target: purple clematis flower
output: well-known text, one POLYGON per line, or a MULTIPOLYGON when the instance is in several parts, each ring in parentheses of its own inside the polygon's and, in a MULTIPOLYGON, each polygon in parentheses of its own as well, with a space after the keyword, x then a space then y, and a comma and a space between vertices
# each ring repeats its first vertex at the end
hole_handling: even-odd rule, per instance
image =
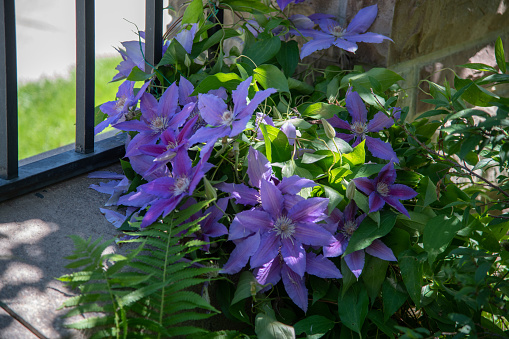
POLYGON ((279 7, 282 11, 291 3, 300 3, 306 0, 277 0, 277 3, 279 7))
POLYGON ((109 116, 105 120, 99 123, 94 129, 94 134, 98 134, 111 124, 112 125, 125 119, 128 112, 136 106, 140 98, 146 90, 150 83, 150 81, 145 82, 135 96, 134 93, 134 88, 135 82, 126 80, 120 85, 116 95, 117 99, 116 101, 110 101, 105 103, 100 106, 100 110, 109 116))
MULTIPOLYGON (((356 216, 358 209, 354 201, 351 201, 346 207, 344 213, 340 212, 337 208, 329 215, 329 220, 337 225, 336 242, 323 249, 325 257, 336 257, 342 255, 345 251, 351 237, 365 218, 366 214, 356 216)), ((397 261, 391 249, 384 244, 381 240, 376 239, 367 248, 353 252, 344 256, 345 262, 354 275, 358 278, 362 272, 365 260, 365 252, 371 255, 387 261, 397 261)))
POLYGON ((399 200, 407 200, 415 197, 418 193, 408 186, 400 184, 394 184, 396 177, 396 172, 393 163, 391 162, 382 168, 379 174, 375 179, 371 179, 362 177, 353 179, 357 189, 369 196, 369 212, 375 212, 381 209, 387 203, 396 209, 396 210, 410 218, 408 212, 399 200))
POLYGON ((392 40, 386 36, 366 31, 373 23, 377 15, 377 5, 373 5, 360 10, 345 29, 332 19, 320 20, 319 25, 322 31, 313 31, 301 32, 306 36, 312 37, 312 40, 304 44, 301 50, 301 59, 311 54, 316 51, 328 48, 334 45, 335 46, 353 53, 358 49, 357 42, 380 43, 385 39, 392 40))
POLYGON ((141 98, 141 102, 140 106, 142 114, 140 120, 132 120, 118 123, 113 127, 126 131, 136 131, 140 132, 131 140, 126 150, 126 157, 142 154, 139 148, 141 145, 154 144, 158 141, 162 133, 168 128, 176 129, 182 125, 189 116, 194 107, 194 103, 187 104, 182 110, 178 104, 178 88, 175 82, 169 87, 168 87, 161 97, 158 102, 152 94, 145 92, 141 98))
POLYGON ((146 184, 139 186, 138 190, 150 196, 155 196, 157 199, 151 203, 151 206, 145 215, 141 224, 142 228, 150 225, 155 222, 160 215, 166 216, 173 211, 184 197, 190 196, 207 171, 211 168, 211 165, 201 160, 195 167, 192 167, 192 162, 187 153, 187 149, 180 149, 172 162, 172 176, 158 178, 146 184))
MULTIPOLYGON (((275 285, 282 279, 285 289, 292 300, 305 312, 307 311, 308 301, 308 291, 305 285, 304 278, 295 273, 286 263, 281 255, 278 256, 254 271, 257 281, 262 285, 275 285)), ((322 255, 317 255, 311 251, 306 257, 307 273, 323 278, 333 278, 337 279, 342 278, 341 272, 333 263, 322 255)))
MULTIPOLYGON (((237 240, 244 237, 253 238, 258 244, 257 248, 250 256, 250 264, 252 268, 260 267, 281 255, 285 263, 302 278, 306 270, 306 252, 303 245, 322 246, 327 246, 334 241, 333 236, 322 226, 315 223, 328 217, 325 213, 328 205, 328 198, 313 198, 305 199, 299 196, 295 199, 283 194, 272 182, 264 180, 261 183, 261 209, 239 212, 230 226, 230 240, 237 240)), ((245 256, 235 257, 233 252, 223 271, 227 273, 236 273, 227 269, 241 269, 238 264, 245 261, 245 256)))
POLYGON ((248 96, 248 91, 253 77, 249 77, 248 79, 240 83, 236 90, 233 90, 232 95, 234 105, 233 109, 229 109, 224 100, 212 94, 199 94, 198 105, 201 116, 209 126, 200 128, 189 140, 190 145, 203 142, 206 142, 201 151, 201 156, 211 150, 218 138, 225 137, 234 137, 243 132, 254 111, 260 103, 277 91, 271 88, 256 93, 254 97, 248 104, 247 100, 248 96))
MULTIPOLYGON (((287 137, 289 144, 293 146, 297 137, 302 135, 300 133, 290 121, 286 121, 280 128, 280 129, 287 137)), ((269 116, 259 112, 256 115, 255 123, 257 131, 257 139, 264 139, 263 134, 260 127, 259 128, 260 124, 266 124, 275 127, 273 120, 269 116)))
MULTIPOLYGON (((394 125, 394 120, 382 112, 378 112, 368 123, 367 118, 367 110, 363 102, 358 93, 349 89, 346 95, 346 107, 352 119, 351 124, 335 116, 327 121, 334 127, 351 131, 351 134, 339 133, 335 134, 340 138, 348 142, 354 139, 353 147, 357 146, 362 140, 366 140, 366 146, 373 156, 383 159, 392 161, 399 163, 397 156, 390 144, 379 139, 368 136, 367 133, 372 132, 376 133, 385 128, 388 128, 394 125)), ((399 117, 400 110, 395 110, 395 118, 399 117)))

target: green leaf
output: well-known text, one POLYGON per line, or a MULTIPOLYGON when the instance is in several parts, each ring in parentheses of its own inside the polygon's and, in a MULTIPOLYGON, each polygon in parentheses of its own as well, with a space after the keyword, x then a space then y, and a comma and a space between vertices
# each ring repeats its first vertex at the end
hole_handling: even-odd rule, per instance
POLYGON ((355 283, 350 289, 348 293, 338 298, 338 314, 343 324, 352 330, 360 334, 362 326, 368 313, 369 299, 367 292, 363 285, 359 283, 355 283))
POLYGON ((366 256, 366 261, 362 273, 361 277, 363 281, 371 301, 373 303, 377 297, 381 287, 386 277, 387 267, 388 269, 389 262, 378 258, 373 256, 366 256))
POLYGON ((257 41, 251 45, 246 46, 243 52, 244 57, 241 61, 250 64, 254 64, 253 67, 255 68, 273 58, 279 51, 281 44, 281 40, 277 37, 273 37, 271 38, 257 41))
POLYGON ((241 273, 233 299, 231 302, 232 305, 242 300, 247 298, 254 297, 263 287, 256 279, 252 273, 248 271, 245 271, 241 273))
POLYGON ((353 73, 344 77, 341 81, 341 85, 340 88, 344 88, 348 86, 349 82, 355 86, 361 86, 365 88, 371 88, 372 86, 370 79, 370 77, 379 82, 381 92, 385 91, 391 86, 397 82, 397 81, 404 80, 401 76, 393 71, 389 70, 385 68, 373 68, 367 72, 359 74, 355 74, 353 73))
POLYGON ((255 321, 255 331, 257 338, 264 339, 295 339, 295 331, 293 327, 282 323, 276 320, 276 318, 271 314, 261 313, 257 313, 255 321))
POLYGON ((193 0, 186 9, 183 15, 182 22, 182 24, 188 24, 196 23, 198 22, 201 15, 203 15, 203 5, 202 0, 193 0))
POLYGON ((309 105, 303 109, 304 107, 300 106, 298 109, 302 116, 311 118, 316 119, 320 119, 322 118, 327 119, 331 118, 338 113, 344 109, 336 105, 333 105, 321 102, 320 102, 309 105))
POLYGON ((502 41, 501 37, 498 37, 495 44, 495 55, 497 64, 499 67, 502 73, 506 73, 506 66, 504 50, 502 41))
POLYGON ((455 216, 449 217, 445 215, 438 215, 428 221, 424 230, 423 241, 423 247, 428 253, 428 260, 431 265, 440 253, 444 252, 458 231, 463 228, 463 225, 459 219, 455 216))
POLYGON ((311 286, 313 297, 313 299, 312 304, 324 297, 327 293, 329 289, 330 283, 330 281, 322 278, 317 277, 313 275, 309 275, 309 281, 311 286))
POLYGON ((403 286, 393 279, 388 277, 383 283, 382 288, 384 321, 387 321, 403 304, 406 300, 408 296, 403 286))
POLYGON ((233 11, 237 12, 262 13, 267 14, 272 12, 275 10, 268 7, 261 2, 256 0, 222 0, 221 3, 226 4, 229 9, 230 7, 233 11))
POLYGON ((290 90, 294 89, 304 94, 309 94, 313 93, 314 89, 313 86, 310 85, 302 81, 290 77, 289 79, 288 77, 288 86, 290 90))
POLYGON ((196 95, 199 93, 206 93, 213 90, 223 87, 229 91, 235 90, 242 81, 242 80, 237 74, 233 73, 216 73, 216 74, 208 76, 200 82, 191 95, 192 96, 196 95))
POLYGON ((416 119, 420 119, 425 118, 442 115, 447 115, 449 112, 445 110, 430 110, 419 115, 416 119))
POLYGON ((254 70, 254 77, 257 82, 259 82, 264 89, 273 88, 277 89, 280 92, 289 92, 288 81, 286 77, 280 69, 273 65, 265 64, 261 65, 254 70))
POLYGON ((384 212, 380 217, 380 226, 375 222, 371 219, 365 218, 358 228, 353 234, 349 242, 346 250, 343 255, 349 254, 358 250, 361 250, 369 246, 376 239, 383 237, 391 231, 395 224, 397 215, 391 212, 384 212))
POLYGON ((299 60, 299 50, 297 41, 292 40, 287 42, 282 42, 281 47, 279 51, 276 55, 276 59, 280 65, 286 77, 291 77, 295 71, 297 67, 299 60))
POLYGON ((489 72, 498 73, 498 72, 494 67, 481 63, 471 63, 467 64, 460 65, 457 67, 460 67, 472 69, 480 71, 485 71, 489 72))
POLYGON ((351 166, 355 166, 360 165, 365 163, 365 140, 364 140, 356 146, 354 147, 353 152, 348 153, 343 155, 343 160, 345 160, 351 166))
POLYGON ((182 45, 174 38, 171 42, 162 58, 158 64, 157 67, 164 65, 173 65, 177 64, 184 65, 185 63, 185 58, 188 54, 182 45))
POLYGON ((325 192, 325 195, 329 200, 328 208, 329 214, 344 198, 341 194, 329 186, 324 185, 322 186, 325 192))
POLYGON ((296 336, 301 334, 305 333, 309 338, 312 334, 313 338, 320 338, 333 328, 335 324, 334 321, 320 315, 312 315, 298 322, 294 326, 296 336))
POLYGON ((419 183, 419 187, 417 190, 422 198, 422 207, 425 207, 438 200, 436 188, 436 185, 427 177, 422 178, 419 183))
POLYGON ((260 124, 260 128, 264 137, 265 143, 266 155, 267 159, 271 162, 284 162, 291 159, 292 149, 289 144, 286 135, 282 131, 275 127, 268 125, 264 124, 260 124))
POLYGON ((471 80, 466 79, 462 79, 458 77, 455 77, 454 82, 455 87, 459 90, 466 86, 470 87, 462 94, 461 98, 471 104, 475 106, 480 106, 485 107, 492 106, 493 102, 499 101, 500 97, 477 85, 471 80))
POLYGON ((137 66, 134 66, 126 80, 133 81, 144 81, 148 79, 153 76, 153 74, 145 73, 145 72, 140 70, 137 66))
MULTIPOLYGON (((233 37, 238 36, 241 34, 240 33, 233 29, 228 28, 224 28, 220 30, 214 33, 214 34, 204 41, 202 46, 200 46, 200 51, 202 52, 217 44, 221 41, 233 37)), ((193 48, 194 50, 194 45, 193 48)))
POLYGON ((399 254, 398 260, 400 267, 402 277, 408 293, 418 309, 420 305, 421 292, 423 276, 423 261, 426 259, 424 254, 419 255, 414 251, 411 248, 399 254))

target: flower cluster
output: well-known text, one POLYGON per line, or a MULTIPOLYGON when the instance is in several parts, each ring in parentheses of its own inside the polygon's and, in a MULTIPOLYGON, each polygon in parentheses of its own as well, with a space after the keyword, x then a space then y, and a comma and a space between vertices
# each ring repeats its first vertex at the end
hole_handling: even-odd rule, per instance
MULTIPOLYGON (((328 15, 290 16, 290 27, 272 25, 268 31, 254 19, 236 31, 227 31, 231 39, 240 39, 246 55, 235 57, 234 46, 224 54, 221 48, 217 51, 218 58, 212 67, 202 59, 212 45, 203 40, 203 22, 183 26, 174 39, 183 47, 177 56, 170 40, 164 43, 163 54, 175 64, 161 65, 153 75, 144 60, 144 44, 141 40, 125 42, 120 52, 123 59, 113 80, 127 79, 132 72, 144 71, 147 79, 136 91, 134 81, 125 80, 119 87, 116 100, 104 104, 99 108, 108 117, 96 126, 96 134, 109 126, 128 133, 125 159, 133 173, 123 176, 100 173, 94 175, 116 180, 92 188, 111 195, 108 206, 125 206, 126 214, 104 209, 105 216, 118 228, 125 223, 145 229, 205 199, 215 200, 208 208, 193 215, 189 221, 200 220, 201 231, 192 237, 202 240, 204 252, 215 251, 210 238, 225 237, 236 246, 224 259, 223 274, 236 274, 248 265, 265 292, 281 281, 288 296, 305 313, 308 309, 307 275, 338 280, 343 276, 338 268, 342 259, 357 279, 363 272, 365 253, 389 261, 397 260, 391 249, 377 238, 363 249, 344 255, 352 237, 368 213, 381 211, 386 203, 409 218, 409 213, 400 201, 414 198, 417 193, 411 188, 397 183, 394 163, 399 164, 398 156, 381 130, 392 128, 401 113, 398 108, 373 114, 355 91, 349 88, 345 95, 345 106, 352 119, 350 123, 337 116, 328 119, 333 130, 327 133, 333 144, 319 138, 321 127, 302 114, 308 106, 297 104, 320 96, 302 96, 297 101, 283 93, 296 90, 278 67, 288 72, 290 67, 277 53, 268 58, 246 47, 251 38, 264 43, 276 35, 281 39, 301 35, 313 39, 302 46, 300 58, 333 45, 354 53, 358 42, 381 42, 388 37, 366 31, 374 21, 377 11, 376 5, 361 10, 344 30, 328 15), (364 156, 360 161, 347 163, 341 159, 348 155, 338 149, 336 138, 352 143, 355 148, 365 145, 373 157, 387 162, 376 179, 353 175, 367 162, 364 156), (369 197, 369 210, 361 215, 352 196, 342 201, 345 180, 354 182, 358 190, 369 197), (330 192, 336 192, 336 199, 329 198, 330 192)), ((303 2, 278 0, 277 4, 282 11, 292 2, 303 2)), ((226 39, 220 42, 225 46, 232 43, 226 39)))

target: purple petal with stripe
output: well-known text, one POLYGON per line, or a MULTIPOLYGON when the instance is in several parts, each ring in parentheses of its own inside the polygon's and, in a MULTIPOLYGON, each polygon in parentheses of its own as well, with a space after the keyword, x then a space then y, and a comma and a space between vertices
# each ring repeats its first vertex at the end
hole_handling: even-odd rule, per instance
POLYGON ((260 188, 261 200, 263 209, 269 213, 276 220, 281 214, 283 209, 283 205, 284 199, 282 194, 280 190, 271 182, 262 179, 260 188))
POLYGON ((125 220, 126 220, 126 216, 118 212, 112 210, 100 208, 100 212, 104 214, 106 218, 113 226, 117 228, 121 227, 125 220))
POLYGON ((316 255, 315 253, 311 252, 306 254, 306 262, 307 272, 318 277, 323 278, 333 278, 338 279, 343 277, 340 271, 333 262, 327 259, 322 255, 316 255))
POLYGON ((343 120, 336 116, 331 117, 333 118, 327 119, 327 120, 333 127, 347 130, 351 131, 351 127, 349 123, 343 120))
POLYGON ((334 42, 334 37, 327 37, 329 38, 321 39, 317 38, 308 42, 307 42, 303 45, 301 49, 300 58, 301 60, 316 51, 326 49, 332 46, 334 42))
POLYGON ((250 261, 251 268, 260 267, 274 258, 278 255, 279 249, 281 245, 280 237, 273 232, 268 232, 261 234, 260 244, 256 252, 252 254, 250 261))
POLYGON ((283 178, 279 185, 277 185, 278 189, 284 194, 297 194, 304 188, 309 187, 313 187, 317 185, 313 180, 307 179, 294 175, 295 176, 283 178))
POLYGON ((358 189, 362 192, 367 195, 371 194, 371 192, 375 191, 376 188, 373 180, 370 179, 365 177, 361 177, 353 179, 356 187, 358 189))
POLYGON ((281 274, 285 289, 289 296, 294 302, 297 306, 301 308, 305 312, 307 312, 308 302, 308 291, 305 286, 304 279, 290 269, 287 265, 283 265, 281 274))
POLYGON ((261 267, 256 269, 254 273, 258 282, 262 285, 270 284, 272 286, 276 285, 281 279, 281 271, 282 267, 281 262, 279 256, 269 262, 265 264, 261 267))
POLYGON ((399 163, 399 160, 391 145, 387 142, 383 142, 383 141, 379 139, 366 136, 365 138, 367 147, 371 154, 376 157, 382 159, 389 160, 393 162, 399 163))
POLYGON ((405 185, 399 184, 394 184, 389 187, 389 196, 394 197, 400 200, 406 200, 414 198, 418 194, 416 191, 409 187, 405 185))
POLYGON ((252 256, 257 250, 260 244, 260 237, 259 233, 256 233, 236 243, 236 247, 231 253, 227 262, 219 273, 232 274, 239 272, 242 268, 246 266, 250 256, 252 256))
POLYGON ((264 234, 263 232, 268 232, 272 229, 273 225, 273 218, 266 211, 258 210, 243 211, 237 214, 235 219, 237 219, 243 226, 251 231, 255 232, 260 231, 264 234))
POLYGON ((246 108, 247 104, 248 92, 250 85, 251 87, 252 76, 245 80, 240 83, 235 90, 232 91, 232 97, 234 105, 234 112, 232 112, 236 115, 246 108))
POLYGON ((360 9, 355 16, 351 21, 347 27, 347 32, 352 33, 364 33, 372 24, 376 18, 378 9, 377 5, 373 5, 360 9))
POLYGON ((355 276, 357 278, 359 277, 362 272, 364 265, 365 259, 365 255, 363 250, 359 250, 349 254, 344 257, 344 259, 347 264, 347 265, 352 272, 355 276))
POLYGON ((328 246, 324 246, 323 248, 323 252, 325 257, 337 257, 343 254, 345 251, 348 245, 348 241, 347 237, 340 233, 335 236, 336 241, 331 244, 328 246))
POLYGON ((393 119, 389 118, 386 114, 382 112, 379 112, 375 114, 375 116, 369 122, 367 126, 368 131, 371 132, 378 132, 382 130, 382 129, 389 128, 394 125, 394 123, 393 119))
POLYGON ((228 111, 228 108, 225 102, 221 99, 214 95, 208 94, 199 94, 198 101, 198 106, 200 114, 205 121, 209 124, 213 126, 219 126, 223 124, 222 116, 225 111, 228 111))
POLYGON ((372 213, 381 210, 385 204, 385 200, 381 197, 381 195, 376 192, 372 192, 369 196, 369 212, 372 213))
POLYGON ((406 216, 410 219, 410 216, 408 212, 401 202, 396 197, 386 196, 384 198, 387 203, 406 216))
POLYGON ((230 194, 232 198, 234 198, 236 203, 239 204, 251 206, 254 206, 260 203, 260 194, 258 190, 251 188, 243 184, 222 183, 215 186, 217 188, 222 191, 230 194))
POLYGON ((347 35, 343 37, 349 41, 354 42, 376 43, 380 43, 384 41, 384 40, 388 40, 393 41, 393 40, 386 36, 380 34, 369 32, 363 34, 347 35))
POLYGON ((281 253, 286 264, 296 273, 301 277, 303 276, 306 270, 306 254, 304 248, 300 245, 294 244, 291 239, 287 238, 282 240, 281 253))
POLYGON ((353 92, 350 87, 347 92, 345 103, 347 109, 352 118, 352 123, 358 122, 363 123, 367 123, 367 110, 364 103, 358 93, 354 91, 353 92))
POLYGON ((380 172, 377 178, 375 178, 376 183, 381 182, 383 182, 389 185, 391 185, 395 182, 396 176, 396 172, 394 168, 394 163, 390 162, 384 166, 380 172))
POLYGON ((337 38, 333 43, 335 46, 345 50, 352 53, 355 53, 358 48, 357 44, 353 42, 346 40, 342 38, 337 38))
POLYGON ((272 168, 270 163, 266 157, 260 152, 251 147, 250 148, 248 154, 248 166, 247 173, 249 180, 249 185, 260 188, 261 186, 261 181, 265 181, 269 180, 272 172, 272 168))
POLYGON ((314 197, 299 202, 292 207, 288 212, 288 217, 295 222, 314 222, 318 221, 323 220, 327 217, 326 213, 325 213, 329 202, 329 198, 324 198, 314 197))
POLYGON ((393 251, 388 247, 379 239, 375 239, 372 243, 371 245, 366 248, 365 247, 365 252, 371 255, 387 261, 397 261, 397 259, 394 255, 393 251))
POLYGON ((300 222, 295 224, 295 229, 294 238, 299 242, 303 244, 315 246, 328 246, 334 243, 336 240, 333 235, 324 228, 319 224, 309 223, 304 223, 300 222))

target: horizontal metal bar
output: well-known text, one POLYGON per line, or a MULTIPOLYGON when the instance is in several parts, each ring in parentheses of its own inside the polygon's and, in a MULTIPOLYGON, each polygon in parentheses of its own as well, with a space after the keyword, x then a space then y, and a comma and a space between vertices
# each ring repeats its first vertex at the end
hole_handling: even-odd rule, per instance
POLYGON ((17 83, 16 54, 15 11, 14 0, 0 0, 0 178, 8 179, 15 178, 18 174, 18 124, 17 113, 18 109, 17 102, 17 83))
POLYGON ((125 154, 125 144, 126 136, 124 133, 99 141, 95 141, 95 149, 94 153, 84 154, 78 153, 73 150, 66 151, 59 154, 28 163, 19 167, 19 177, 10 180, 0 179, 0 201, 4 201, 56 183, 118 162, 125 154))

